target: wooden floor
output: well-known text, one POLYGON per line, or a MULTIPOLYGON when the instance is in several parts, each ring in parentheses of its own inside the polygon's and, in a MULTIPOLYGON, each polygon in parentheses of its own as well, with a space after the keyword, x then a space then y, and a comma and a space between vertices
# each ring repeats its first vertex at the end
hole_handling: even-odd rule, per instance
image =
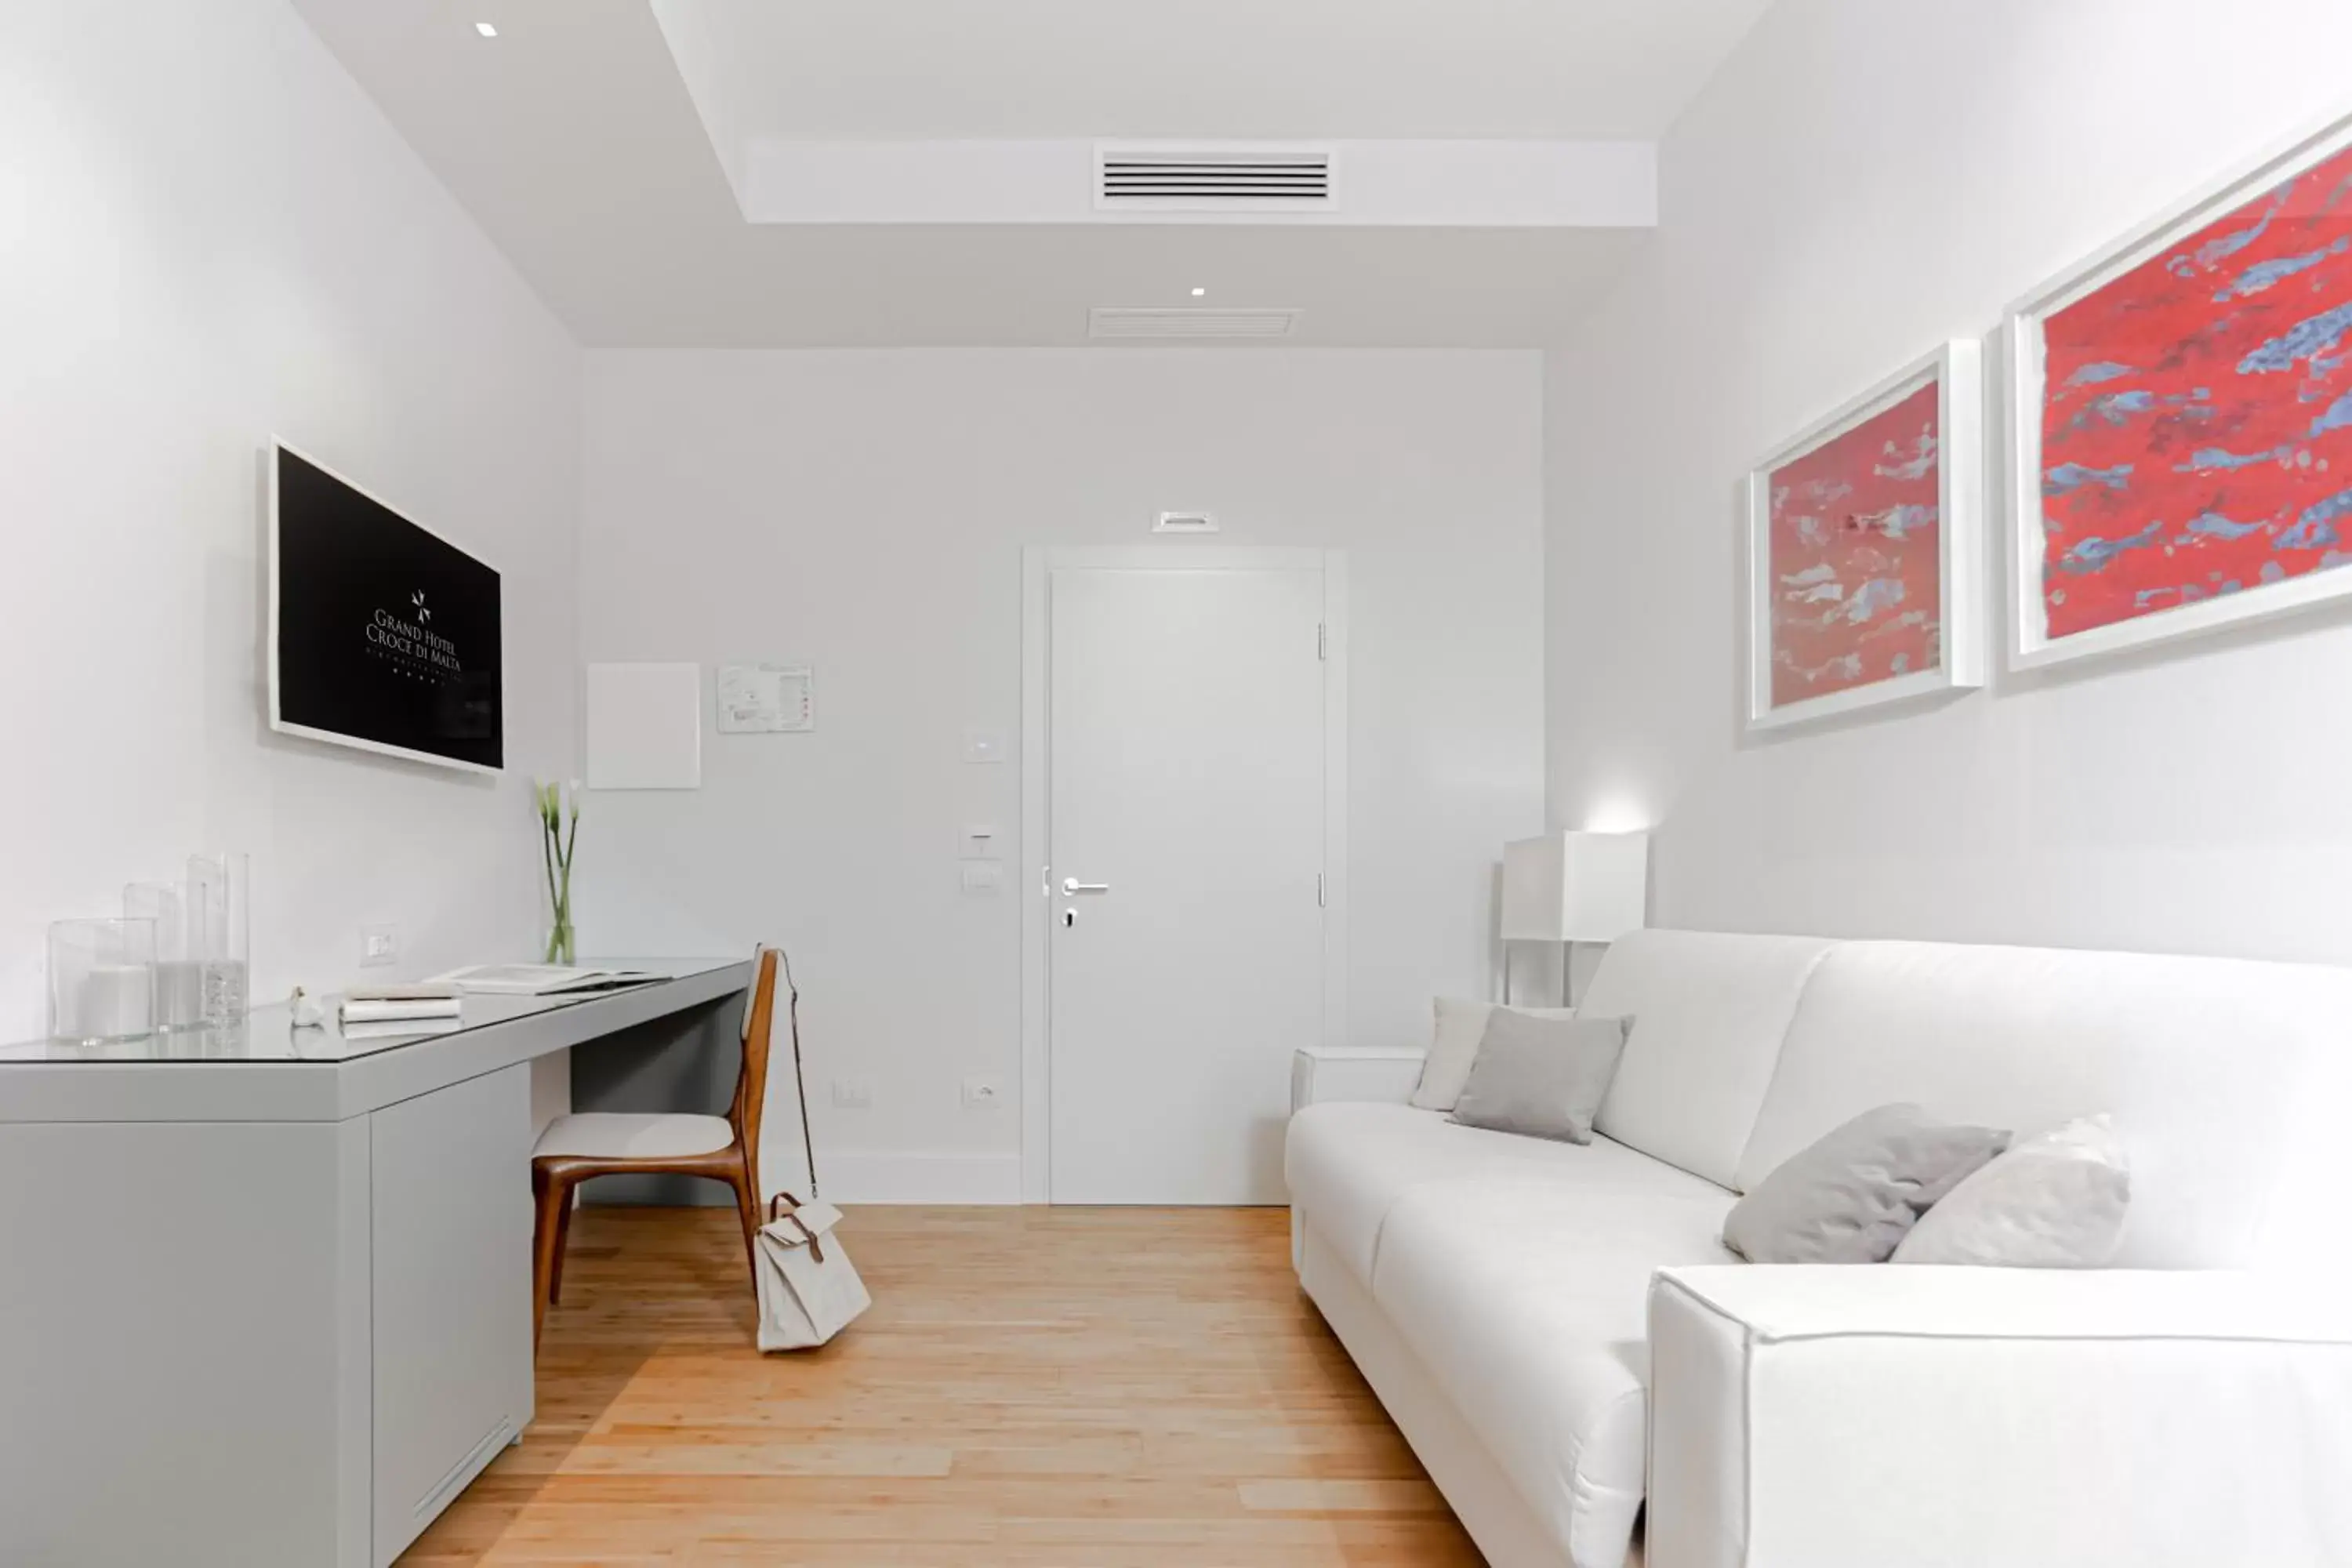
POLYGON ((1480 1559, 1291 1275, 1284 1210, 859 1209, 841 1227, 877 1304, 833 1346, 812 1354, 757 1356, 747 1269, 730 1211, 590 1209, 574 1222, 563 1304, 551 1311, 539 1363, 538 1420, 401 1560, 404 1564, 787 1564, 877 1568, 1446 1568, 1480 1559))

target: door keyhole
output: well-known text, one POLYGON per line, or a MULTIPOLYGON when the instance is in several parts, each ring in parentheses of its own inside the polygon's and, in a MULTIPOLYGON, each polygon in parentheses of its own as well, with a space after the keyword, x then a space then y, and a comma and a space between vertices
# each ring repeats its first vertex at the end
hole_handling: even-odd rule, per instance
POLYGON ((1062 923, 1066 929, 1074 928, 1076 921, 1076 910, 1073 908, 1066 908, 1062 912, 1062 923))

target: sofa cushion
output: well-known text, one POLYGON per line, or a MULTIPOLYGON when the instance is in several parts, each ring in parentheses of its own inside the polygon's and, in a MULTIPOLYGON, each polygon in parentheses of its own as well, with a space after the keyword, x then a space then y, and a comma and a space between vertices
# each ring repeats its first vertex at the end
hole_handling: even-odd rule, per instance
POLYGON ((1492 1015, 1471 1071, 1454 1109, 1453 1121, 1464 1125, 1580 1144, 1592 1142, 1592 1121, 1622 1053, 1628 1021, 1614 1017, 1530 1018, 1499 1008, 1492 1015))
MULTIPOLYGON (((1833 1127, 1874 1105, 1908 1100, 1944 1118, 2012 1129, 2021 1140, 2081 1116, 2110 1111, 2128 1154, 2134 1194, 2116 1265, 2124 1268, 2231 1267, 2294 1261, 2339 1223, 2329 1212, 2352 1027, 2352 970, 2218 959, 1889 942, 1843 942, 1814 969, 1734 1183, 1743 1189, 1833 1127)), ((1642 1039, 1638 1021, 1620 1084, 1642 1039)))
POLYGON ((1443 1113, 1391 1103, 1338 1102, 1309 1105, 1292 1118, 1286 1143, 1286 1172, 1292 1200, 1361 1281, 1370 1285, 1384 1222, 1396 1201, 1423 1184, 1471 1178, 1548 1184, 1570 1192, 1667 1195, 1731 1201, 1721 1188, 1601 1137, 1584 1146, 1517 1137, 1450 1123, 1443 1113))
POLYGON ((1611 946, 1579 1006, 1586 1016, 1630 1016, 1634 1025, 1595 1125, 1600 1133, 1726 1187, 1731 1186, 1798 999, 1813 967, 1833 944, 1822 939, 1647 930, 1629 933, 1611 946))
POLYGON ((1939 1121, 1915 1106, 1900 1104, 1875 1109, 1848 1121, 1776 1167, 1731 1208, 1723 1235, 1726 1246, 1753 1263, 1864 1265, 1885 1262, 1923 1215, 2009 1146, 2008 1131, 1939 1121))
POLYGON ((1574 1009, 1502 1008, 1495 1003, 1438 996, 1433 1003, 1434 1028, 1431 1046, 1423 1060, 1421 1077, 1409 1100, 1416 1108, 1452 1111, 1467 1080, 1493 1015, 1499 1010, 1544 1020, 1574 1018, 1574 1009))
POLYGON ((2129 1204, 2128 1158, 2107 1116, 2078 1119, 2013 1148, 1975 1173, 1931 1207, 1897 1247, 1890 1261, 1910 1265, 2097 1268, 2105 1267, 2119 1245, 2129 1204))
POLYGON ((1621 1562, 1643 1494, 1646 1441, 1646 1301, 1653 1273, 1662 1265, 1735 1262, 1717 1239, 1733 1195, 1717 1188, 1681 1193, 1588 1190, 1557 1182, 1509 1182, 1487 1176, 1426 1183, 1396 1202, 1385 1227, 1371 1283, 1374 1299, 1530 1506, 1579 1563, 1621 1562))

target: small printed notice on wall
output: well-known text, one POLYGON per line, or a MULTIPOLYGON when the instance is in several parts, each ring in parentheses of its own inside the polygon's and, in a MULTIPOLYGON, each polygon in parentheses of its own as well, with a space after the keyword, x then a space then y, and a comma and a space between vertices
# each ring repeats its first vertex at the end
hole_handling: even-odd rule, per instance
POLYGON ((806 667, 760 664, 721 666, 717 689, 719 731, 729 733, 808 731, 814 728, 813 670, 806 667))

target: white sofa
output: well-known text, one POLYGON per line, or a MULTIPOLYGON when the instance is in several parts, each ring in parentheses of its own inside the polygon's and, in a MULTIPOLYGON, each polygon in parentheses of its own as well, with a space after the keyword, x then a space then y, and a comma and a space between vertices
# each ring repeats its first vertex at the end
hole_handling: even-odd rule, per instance
POLYGON ((2352 970, 2147 955, 1649 931, 1614 944, 1590 985, 1583 1010, 1635 1021, 1589 1147, 1479 1131, 1405 1104, 1419 1072, 1418 1050, 1307 1050, 1297 1059, 1286 1162, 1299 1279, 1496 1568, 1620 1568, 1646 1497, 1648 1568, 2139 1568, 2352 1563, 2352 1312, 2338 1266, 2348 1238, 2340 1167, 2352 1153, 2352 970), (2098 1271, 1748 1267, 1721 1248, 1720 1224, 1739 1192, 1839 1122, 1896 1100, 2027 1135, 2084 1113, 2113 1112, 2134 1162, 2134 1205, 2116 1267, 2098 1271))

